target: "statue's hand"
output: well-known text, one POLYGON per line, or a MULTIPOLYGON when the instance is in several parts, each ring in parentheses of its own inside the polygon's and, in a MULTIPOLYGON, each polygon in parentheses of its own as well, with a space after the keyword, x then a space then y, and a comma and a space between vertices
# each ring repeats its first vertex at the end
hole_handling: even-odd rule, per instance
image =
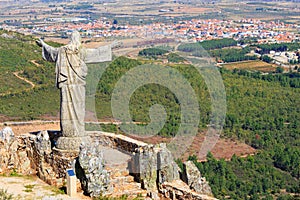
POLYGON ((43 40, 41 39, 37 40, 36 41, 37 45, 41 47, 43 46, 43 40))

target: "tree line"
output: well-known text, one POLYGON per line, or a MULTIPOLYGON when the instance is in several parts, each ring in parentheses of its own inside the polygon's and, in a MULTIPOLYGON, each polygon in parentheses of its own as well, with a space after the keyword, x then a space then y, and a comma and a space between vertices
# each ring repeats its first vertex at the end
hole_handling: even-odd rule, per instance
POLYGON ((292 42, 294 43, 282 43, 264 44, 255 44, 254 47, 255 45, 258 49, 257 50, 258 53, 263 54, 269 54, 271 50, 279 52, 288 51, 294 51, 300 49, 300 43, 296 42, 292 42))
POLYGON ((240 49, 233 48, 223 49, 219 49, 210 51, 210 55, 216 58, 218 62, 235 62, 247 60, 256 60, 258 59, 257 56, 253 55, 245 55, 249 53, 250 53, 250 48, 248 47, 240 49))
MULTIPOLYGON (((250 77, 256 79, 258 79, 270 82, 276 82, 280 83, 280 85, 285 87, 300 88, 300 74, 296 72, 282 73, 283 71, 283 69, 279 67, 277 67, 275 73, 264 74, 258 71, 255 72, 247 70, 239 69, 235 69, 231 72, 234 74, 237 74, 243 76, 250 77)), ((224 71, 226 70, 224 69, 220 69, 224 71)), ((229 70, 228 73, 230 73, 229 70)))

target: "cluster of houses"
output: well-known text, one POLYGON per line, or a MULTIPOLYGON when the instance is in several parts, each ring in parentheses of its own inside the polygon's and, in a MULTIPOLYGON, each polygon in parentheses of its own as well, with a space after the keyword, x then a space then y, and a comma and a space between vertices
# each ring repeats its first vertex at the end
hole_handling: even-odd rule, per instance
POLYGON ((122 25, 114 23, 106 18, 101 18, 98 20, 86 22, 87 19, 81 18, 46 18, 43 22, 29 27, 23 26, 23 27, 6 24, 2 24, 0 28, 14 30, 25 33, 38 34, 67 33, 66 32, 76 29, 82 31, 88 37, 123 37, 127 38, 134 37, 151 38, 174 37, 180 40, 192 42, 215 39, 226 38, 258 38, 258 42, 291 42, 299 39, 299 35, 295 32, 290 32, 286 30, 297 30, 298 26, 295 24, 288 24, 278 21, 263 22, 257 19, 231 20, 227 20, 209 19, 205 20, 201 19, 195 19, 183 21, 179 21, 175 23, 163 23, 157 22, 149 24, 131 25, 130 24, 122 25))
POLYGON ((292 52, 288 51, 284 52, 280 52, 270 51, 271 52, 267 55, 270 57, 275 61, 275 64, 287 67, 287 64, 294 64, 298 63, 299 59, 299 53, 297 52, 292 52))

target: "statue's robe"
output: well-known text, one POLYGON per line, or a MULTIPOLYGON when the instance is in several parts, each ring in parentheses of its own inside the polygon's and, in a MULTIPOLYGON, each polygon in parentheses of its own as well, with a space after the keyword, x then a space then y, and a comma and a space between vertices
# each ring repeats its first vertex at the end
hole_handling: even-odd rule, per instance
POLYGON ((88 49, 81 46, 79 48, 70 44, 57 48, 44 44, 42 50, 43 59, 56 63, 56 86, 61 90, 61 95, 60 116, 61 120, 60 124, 63 137, 81 137, 85 136, 84 122, 85 112, 85 86, 86 82, 85 79, 88 69, 86 65, 88 63, 95 63, 109 61, 112 59, 111 46, 109 45, 100 47, 96 49, 88 49))

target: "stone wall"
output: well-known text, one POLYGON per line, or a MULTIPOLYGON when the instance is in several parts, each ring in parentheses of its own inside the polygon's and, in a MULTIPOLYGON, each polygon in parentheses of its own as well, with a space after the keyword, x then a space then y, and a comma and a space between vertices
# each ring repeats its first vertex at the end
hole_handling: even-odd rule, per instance
POLYGON ((142 148, 147 146, 149 145, 145 143, 128 137, 123 135, 118 134, 110 133, 99 131, 87 131, 93 141, 98 141, 100 145, 107 146, 112 147, 110 148, 115 148, 128 153, 135 153, 136 149, 142 148))
POLYGON ((33 163, 29 158, 32 157, 28 155, 33 155, 32 142, 26 137, 16 137, 18 138, 14 138, 9 142, 5 142, 7 141, 0 140, 0 172, 3 173, 13 170, 17 172, 18 173, 31 175, 29 174, 35 174, 36 170, 36 166, 33 163))
POLYGON ((52 144, 55 143, 55 137, 60 133, 52 132, 49 134, 47 131, 36 132, 38 133, 27 134, 11 138, 10 142, 6 142, 0 139, 0 171, 3 173, 13 170, 18 173, 26 175, 30 175, 35 174, 39 177, 44 181, 49 184, 57 186, 63 186, 65 181, 66 173, 66 169, 72 167, 74 162, 75 158, 78 157, 78 152, 66 152, 60 151, 54 148, 52 144))
POLYGON ((121 180, 125 181, 123 185, 129 184, 134 185, 133 180, 137 181, 141 186, 135 187, 136 191, 144 193, 139 189, 144 189, 152 199, 159 199, 159 192, 169 199, 212 199, 209 185, 201 175, 197 168, 191 163, 185 163, 185 172, 181 172, 174 160, 171 153, 167 148, 165 144, 151 145, 133 139, 125 136, 111 133, 99 132, 88 132, 92 142, 81 146, 80 152, 61 151, 55 148, 56 141, 60 136, 60 132, 50 131, 42 131, 38 132, 4 139, 0 137, 0 173, 13 170, 21 174, 35 174, 49 184, 57 186, 64 186, 66 179, 66 169, 73 168, 77 176, 81 183, 81 188, 88 194, 92 196, 98 196, 101 194, 108 194, 115 190, 110 186, 115 186, 115 182, 121 180), (105 147, 109 149, 116 149, 127 154, 125 165, 120 164, 116 165, 125 169, 112 170, 108 171, 105 164, 101 147, 105 147), (122 171, 126 177, 119 177, 123 174, 116 171, 122 171), (181 174, 185 182, 180 180, 180 174, 181 174), (130 175, 134 176, 131 180, 130 175), (111 173, 120 173, 118 174, 109 174, 111 173))

